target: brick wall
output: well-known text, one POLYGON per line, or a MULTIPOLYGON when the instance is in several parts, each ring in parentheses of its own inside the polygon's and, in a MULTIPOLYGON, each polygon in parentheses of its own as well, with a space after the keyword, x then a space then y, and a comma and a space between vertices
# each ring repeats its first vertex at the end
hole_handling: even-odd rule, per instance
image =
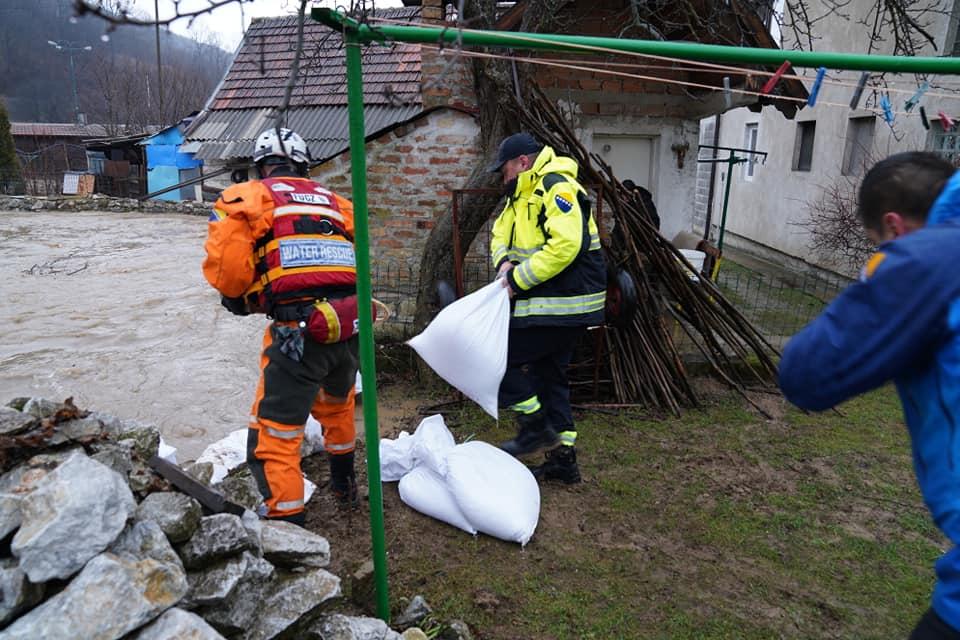
MULTIPOLYGON (((424 110, 437 106, 450 106, 470 110, 475 109, 477 105, 474 89, 472 66, 469 59, 456 55, 456 45, 449 45, 441 49, 435 45, 421 45, 422 88, 421 97, 424 110)), ((441 26, 450 26, 454 24, 446 21, 445 0, 423 0, 421 13, 423 22, 441 26)))
MULTIPOLYGON (((451 109, 440 109, 367 143, 368 201, 372 264, 375 271, 378 262, 402 265, 415 271, 420 259, 424 243, 437 218, 450 207, 452 190, 462 188, 477 160, 476 139, 478 128, 473 116, 451 109)), ((349 151, 314 169, 312 178, 345 197, 351 198, 349 151)))

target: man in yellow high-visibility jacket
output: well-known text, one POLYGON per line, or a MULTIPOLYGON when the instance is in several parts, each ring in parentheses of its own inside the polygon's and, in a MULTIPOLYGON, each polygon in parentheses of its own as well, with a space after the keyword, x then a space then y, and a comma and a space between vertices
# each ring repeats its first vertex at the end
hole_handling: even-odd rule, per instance
POLYGON ((598 231, 585 190, 576 180, 578 168, 574 160, 559 155, 527 133, 518 133, 503 140, 490 172, 501 172, 508 200, 492 229, 491 253, 494 266, 513 300, 509 339, 507 369, 498 392, 500 405, 516 411, 519 428, 517 436, 500 447, 516 457, 547 452, 546 463, 533 469, 536 477, 573 483, 581 481, 574 446, 577 436, 572 417, 566 373, 576 342, 588 326, 602 324, 604 317, 606 273, 598 231))

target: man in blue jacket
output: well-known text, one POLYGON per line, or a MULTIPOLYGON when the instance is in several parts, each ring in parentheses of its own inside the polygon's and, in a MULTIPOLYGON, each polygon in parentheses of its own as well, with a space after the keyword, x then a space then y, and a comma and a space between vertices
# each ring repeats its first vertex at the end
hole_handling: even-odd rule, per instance
POLYGON ((876 164, 866 175, 859 191, 859 214, 868 236, 879 248, 867 262, 859 281, 840 294, 823 313, 788 342, 780 364, 780 385, 787 400, 804 409, 823 410, 893 380, 899 392, 911 440, 914 466, 920 490, 937 526, 955 545, 934 564, 937 578, 930 608, 915 627, 910 640, 960 639, 960 462, 960 274, 960 173, 948 162, 931 153, 912 152, 896 154, 876 164))

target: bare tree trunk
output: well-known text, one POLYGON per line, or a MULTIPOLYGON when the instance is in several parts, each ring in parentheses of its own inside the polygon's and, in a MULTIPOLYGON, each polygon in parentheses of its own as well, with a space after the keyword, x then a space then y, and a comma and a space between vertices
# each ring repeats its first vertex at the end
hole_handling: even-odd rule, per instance
MULTIPOLYGON (((464 186, 466 190, 498 188, 500 184, 500 175, 487 173, 486 168, 493 158, 501 139, 515 131, 500 105, 509 104, 512 90, 505 62, 474 60, 475 89, 480 107, 480 132, 477 143, 480 149, 479 158, 464 186)), ((436 286, 442 279, 452 283, 454 276, 453 236, 454 230, 452 210, 448 210, 438 219, 426 241, 421 259, 415 326, 418 330, 425 325, 436 310, 436 286)), ((492 198, 486 194, 468 194, 464 197, 458 215, 459 244, 465 253, 472 243, 478 231, 490 216, 501 198, 492 198)))

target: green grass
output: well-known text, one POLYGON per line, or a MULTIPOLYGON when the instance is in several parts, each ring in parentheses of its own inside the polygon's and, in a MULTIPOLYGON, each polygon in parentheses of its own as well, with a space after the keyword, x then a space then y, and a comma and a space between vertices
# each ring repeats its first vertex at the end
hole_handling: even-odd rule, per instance
MULTIPOLYGON (((780 406, 778 420, 765 421, 732 395, 714 398, 703 411, 689 411, 678 419, 655 420, 638 413, 580 415, 578 448, 585 482, 575 487, 548 485, 542 488, 541 523, 527 549, 480 535, 476 539, 427 518, 416 518, 416 532, 395 532, 390 568, 393 593, 424 593, 439 619, 465 619, 484 638, 880 638, 905 637, 926 607, 933 582, 932 563, 945 546, 920 500, 911 471, 908 441, 895 395, 889 387, 848 403, 838 412, 813 415, 780 406)), ((466 404, 445 414, 456 436, 496 442, 511 435, 512 425, 494 422, 466 404)))

